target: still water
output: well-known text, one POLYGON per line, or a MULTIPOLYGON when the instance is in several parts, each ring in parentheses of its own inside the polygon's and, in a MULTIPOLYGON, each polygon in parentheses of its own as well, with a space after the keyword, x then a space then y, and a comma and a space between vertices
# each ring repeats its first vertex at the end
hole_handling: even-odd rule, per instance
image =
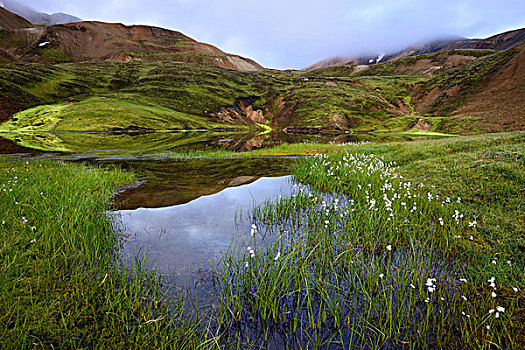
POLYGON ((123 240, 121 249, 123 265, 131 266, 138 260, 142 259, 161 276, 166 284, 178 288, 192 286, 201 293, 211 276, 213 262, 233 244, 244 244, 250 235, 251 222, 249 213, 253 206, 280 195, 287 196, 291 189, 290 165, 294 160, 289 158, 249 159, 197 159, 181 160, 161 156, 170 152, 225 149, 235 151, 242 151, 273 146, 283 143, 308 142, 354 142, 368 140, 390 139, 391 136, 364 134, 318 135, 292 135, 281 132, 258 134, 206 132, 171 133, 125 134, 118 135, 105 133, 74 133, 10 134, 0 135, 0 154, 26 153, 35 158, 41 157, 72 161, 83 161, 100 166, 117 166, 135 171, 139 178, 139 184, 123 191, 115 197, 115 209, 109 213, 123 240))
POLYGON ((188 283, 200 284, 206 281, 212 272, 212 262, 220 257, 221 253, 226 251, 230 245, 250 245, 252 224, 249 213, 253 206, 275 198, 280 195, 285 196, 291 192, 291 176, 280 176, 278 177, 262 177, 248 184, 226 188, 217 193, 200 197, 187 203, 158 208, 141 208, 113 212, 115 222, 126 239, 122 248, 122 258, 126 265, 132 265, 135 258, 147 256, 151 265, 156 267, 156 272, 162 276, 164 282, 174 287, 186 287, 188 283))
POLYGON ((175 160, 101 162, 135 170, 142 181, 141 185, 125 190, 115 197, 116 210, 110 211, 110 216, 122 237, 121 256, 123 265, 130 267, 139 260, 144 261, 160 275, 164 284, 169 287, 172 293, 182 289, 190 290, 193 296, 207 300, 206 295, 212 292, 211 278, 213 271, 213 262, 231 247, 238 245, 249 245, 251 226, 250 210, 255 206, 277 197, 290 195, 293 184, 289 173, 293 158, 256 158, 252 159, 209 159, 175 160))

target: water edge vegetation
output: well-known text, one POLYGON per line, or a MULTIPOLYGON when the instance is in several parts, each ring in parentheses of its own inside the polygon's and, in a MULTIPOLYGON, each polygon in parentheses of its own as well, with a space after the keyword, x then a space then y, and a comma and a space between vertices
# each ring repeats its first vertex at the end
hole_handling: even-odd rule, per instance
POLYGON ((524 317, 525 260, 524 211, 524 132, 425 141, 334 146, 339 152, 300 159, 292 170, 299 181, 310 186, 299 185, 295 196, 269 202, 254 211, 255 238, 264 234, 268 243, 228 251, 217 265, 219 307, 206 314, 185 312, 183 296, 173 301, 164 300, 162 285, 143 260, 132 272, 118 267, 118 239, 106 215, 112 191, 133 181, 133 175, 117 169, 103 170, 70 163, 14 161, 0 158, 0 228, 4 239, 0 252, 3 280, 0 296, 0 344, 22 347, 95 348, 198 348, 264 346, 266 341, 281 337, 281 344, 314 348, 326 346, 433 348, 517 348, 525 342, 524 317))

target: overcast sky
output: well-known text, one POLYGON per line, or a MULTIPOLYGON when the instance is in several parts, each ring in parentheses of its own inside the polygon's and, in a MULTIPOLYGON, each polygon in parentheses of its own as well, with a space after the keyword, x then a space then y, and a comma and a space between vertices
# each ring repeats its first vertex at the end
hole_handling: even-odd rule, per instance
POLYGON ((154 25, 179 31, 199 41, 210 43, 225 51, 252 58, 264 66, 272 68, 303 68, 319 60, 333 56, 388 52, 405 47, 418 41, 450 35, 457 35, 470 38, 485 37, 505 31, 525 27, 525 0, 332 0, 147 0, 16 0, 42 12, 65 12, 87 20, 154 25))

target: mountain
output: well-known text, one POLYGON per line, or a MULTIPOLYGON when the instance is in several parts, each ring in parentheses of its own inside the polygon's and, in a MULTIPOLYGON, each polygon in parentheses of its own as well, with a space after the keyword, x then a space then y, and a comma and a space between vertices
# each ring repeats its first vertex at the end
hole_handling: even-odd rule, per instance
POLYGON ((16 1, 12 0, 0 0, 0 6, 24 18, 33 24, 38 25, 62 24, 83 21, 79 18, 68 14, 62 13, 48 14, 39 12, 31 8, 16 1))
MULTIPOLYGON (((97 22, 81 22, 44 27, 1 30, 0 47, 12 64, 0 64, 0 122, 0 131, 24 131, 35 142, 51 136, 35 136, 34 131, 73 131, 146 132, 156 130, 222 129, 257 128, 262 125, 291 134, 324 133, 380 132, 425 135, 435 132, 457 134, 525 130, 523 114, 525 107, 525 45, 514 47, 521 39, 522 31, 505 33, 483 41, 460 40, 422 45, 417 52, 438 51, 418 55, 414 52, 375 58, 376 63, 368 65, 338 65, 306 72, 266 70, 251 60, 225 53, 210 45, 200 43, 178 32, 149 26, 129 26, 97 22)), ((47 143, 56 144, 51 138, 47 143)))
POLYGON ((122 24, 97 22, 90 21, 41 27, 17 29, 11 30, 0 37, 0 48, 11 56, 13 61, 34 62, 47 64, 88 61, 173 61, 191 63, 247 71, 253 71, 264 70, 264 68, 252 60, 236 55, 228 54, 211 45, 199 42, 179 32, 156 27, 139 25, 126 26, 122 24))
POLYGON ((420 43, 398 52, 389 54, 349 57, 342 56, 325 59, 303 69, 305 71, 309 71, 322 68, 341 65, 372 65, 381 62, 386 62, 405 57, 414 56, 443 51, 462 49, 480 49, 505 50, 525 44, 525 28, 523 28, 495 35, 485 39, 467 39, 458 37, 454 37, 428 42, 420 43))
POLYGON ((25 28, 32 27, 31 23, 25 19, 1 7, 0 8, 0 29, 8 30, 13 29, 25 28))

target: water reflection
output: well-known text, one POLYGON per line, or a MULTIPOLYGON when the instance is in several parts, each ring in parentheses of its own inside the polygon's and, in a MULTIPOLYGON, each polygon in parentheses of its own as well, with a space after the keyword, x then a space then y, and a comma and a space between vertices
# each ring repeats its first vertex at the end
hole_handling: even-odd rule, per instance
POLYGON ((294 159, 284 158, 267 158, 265 159, 192 159, 182 160, 164 159, 154 161, 146 160, 95 161, 94 164, 115 165, 125 169, 131 169, 139 175, 139 179, 143 182, 140 186, 128 189, 116 196, 115 201, 117 209, 135 209, 140 207, 155 208, 171 206, 186 203, 201 196, 216 193, 226 188, 250 183, 261 177, 271 177, 282 176, 290 174, 289 168, 294 159))
POLYGON ((7 145, 48 152, 85 153, 108 152, 118 153, 127 152, 133 154, 194 151, 199 150, 214 150, 249 151, 254 149, 271 147, 284 143, 312 142, 323 143, 333 142, 337 143, 367 141, 376 141, 383 142, 395 140, 407 140, 409 137, 383 134, 355 133, 322 134, 318 133, 311 134, 301 133, 297 134, 276 130, 266 133, 256 133, 248 131, 198 131, 174 132, 123 133, 117 134, 99 132, 95 133, 55 132, 37 133, 0 133, 0 148, 7 148, 7 145))
POLYGON ((128 266, 134 263, 134 258, 148 256, 150 266, 157 265, 157 273, 163 276, 164 282, 180 287, 185 287, 190 279, 194 283, 201 279, 206 279, 206 274, 211 273, 211 261, 220 256, 221 252, 225 252, 231 243, 238 244, 250 239, 251 222, 246 214, 255 205, 282 195, 288 195, 291 190, 291 176, 263 177, 249 184, 227 188, 215 194, 201 197, 187 203, 161 208, 140 208, 133 210, 122 210, 114 212, 117 224, 126 239, 122 248, 122 259, 128 266))

